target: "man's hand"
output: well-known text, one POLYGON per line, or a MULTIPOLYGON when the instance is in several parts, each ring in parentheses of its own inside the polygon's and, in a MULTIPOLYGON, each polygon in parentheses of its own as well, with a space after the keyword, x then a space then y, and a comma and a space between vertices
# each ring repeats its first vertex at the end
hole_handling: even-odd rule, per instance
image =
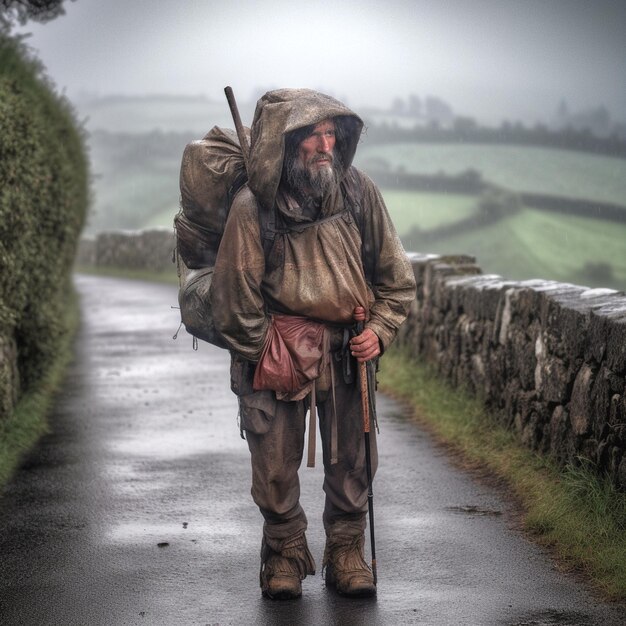
POLYGON ((373 359, 381 353, 379 338, 371 329, 367 328, 361 334, 354 337, 350 340, 350 344, 351 354, 356 358, 358 362, 365 362, 373 359))

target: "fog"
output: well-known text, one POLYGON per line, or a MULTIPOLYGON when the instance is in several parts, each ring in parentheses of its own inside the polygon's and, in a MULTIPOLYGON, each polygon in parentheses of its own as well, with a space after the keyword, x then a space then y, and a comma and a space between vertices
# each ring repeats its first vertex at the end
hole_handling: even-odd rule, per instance
POLYGON ((79 0, 65 3, 66 14, 47 24, 29 23, 19 31, 32 33, 29 42, 44 62, 52 79, 72 100, 87 94, 201 94, 215 100, 223 98, 221 89, 229 83, 243 99, 256 98, 263 88, 304 86, 324 89, 353 105, 388 106, 394 97, 435 95, 447 101, 458 114, 473 116, 482 123, 498 123, 504 119, 533 123, 550 118, 563 98, 572 110, 606 105, 614 119, 626 122, 626 3, 622 0, 517 0, 390 0, 384 5, 377 1, 361 0, 295 2, 288 0, 259 1, 123 0, 79 0))

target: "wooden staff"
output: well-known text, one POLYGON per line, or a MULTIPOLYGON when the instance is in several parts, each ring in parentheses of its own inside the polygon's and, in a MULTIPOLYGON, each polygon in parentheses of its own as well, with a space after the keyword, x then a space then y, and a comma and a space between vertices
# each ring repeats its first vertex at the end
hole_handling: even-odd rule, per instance
MULTIPOLYGON (((375 586, 377 583, 377 573, 375 543, 374 524, 373 494, 372 485, 372 469, 370 439, 370 390, 368 378, 368 370, 369 362, 358 362, 362 409, 366 464, 366 468, 368 485, 368 508, 372 563, 371 567, 375 586)), ((357 334, 363 333, 363 325, 365 318, 365 310, 359 306, 354 313, 354 318, 357 323, 357 334)))

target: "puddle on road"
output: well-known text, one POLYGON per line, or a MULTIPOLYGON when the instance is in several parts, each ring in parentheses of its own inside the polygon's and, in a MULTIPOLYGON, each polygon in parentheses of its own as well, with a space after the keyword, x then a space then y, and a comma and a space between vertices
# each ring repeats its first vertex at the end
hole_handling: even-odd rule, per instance
POLYGON ((498 516, 502 515, 502 511, 499 510, 487 509, 474 505, 461 505, 459 506, 453 506, 445 507, 445 510, 456 513, 461 513, 474 516, 498 516))
POLYGON ((545 610, 531 613, 525 616, 515 618, 511 621, 502 622, 502 626, 592 626, 595 622, 589 616, 579 612, 552 610, 545 610))

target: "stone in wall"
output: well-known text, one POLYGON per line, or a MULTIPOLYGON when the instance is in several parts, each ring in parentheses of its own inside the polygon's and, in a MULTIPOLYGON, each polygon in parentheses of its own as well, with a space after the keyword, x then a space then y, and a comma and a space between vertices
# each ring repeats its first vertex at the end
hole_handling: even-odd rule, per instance
POLYGON ((591 393, 594 380, 594 374, 590 365, 584 364, 581 368, 575 380, 571 397, 570 408, 570 418, 572 430, 575 435, 579 437, 587 435, 590 431, 591 427, 592 412, 591 393))

